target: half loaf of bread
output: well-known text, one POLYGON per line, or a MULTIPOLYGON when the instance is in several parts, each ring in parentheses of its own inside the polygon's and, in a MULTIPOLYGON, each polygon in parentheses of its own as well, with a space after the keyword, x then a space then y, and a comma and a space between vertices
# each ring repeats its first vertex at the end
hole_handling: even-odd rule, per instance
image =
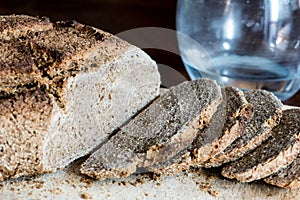
POLYGON ((111 133, 155 98, 159 95, 160 76, 155 62, 141 50, 114 36, 98 29, 75 22, 62 22, 52 23, 46 18, 40 18, 13 15, 0 17, 0 155, 0 180, 53 171, 64 167, 77 158, 87 154, 98 145, 109 137, 111 133))

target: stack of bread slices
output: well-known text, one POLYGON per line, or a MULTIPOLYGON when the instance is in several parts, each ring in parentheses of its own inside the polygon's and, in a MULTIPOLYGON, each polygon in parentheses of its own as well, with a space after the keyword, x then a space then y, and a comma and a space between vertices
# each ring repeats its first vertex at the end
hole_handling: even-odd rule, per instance
POLYGON ((88 155, 80 169, 81 173, 96 179, 123 178, 135 173, 148 172, 167 174, 177 174, 191 167, 220 167, 223 176, 243 182, 248 182, 262 179, 267 183, 282 187, 297 188, 300 182, 300 109, 283 109, 283 105, 272 93, 261 90, 250 90, 245 92, 233 87, 220 87, 214 80, 200 79, 193 81, 187 81, 173 87, 159 95, 160 78, 155 62, 141 50, 101 30, 72 21, 51 23, 48 18, 38 18, 20 15, 12 15, 0 17, 0 136, 0 181, 4 180, 54 171, 63 168, 76 159, 88 155))

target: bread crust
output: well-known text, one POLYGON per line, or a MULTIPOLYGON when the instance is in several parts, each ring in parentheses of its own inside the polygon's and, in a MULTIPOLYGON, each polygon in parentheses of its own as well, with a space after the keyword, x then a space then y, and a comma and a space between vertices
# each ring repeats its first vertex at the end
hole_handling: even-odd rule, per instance
POLYGON ((286 167, 295 160, 300 150, 300 134, 299 123, 295 124, 294 119, 300 118, 300 114, 299 109, 296 113, 294 110, 285 110, 283 113, 280 124, 273 129, 270 138, 257 148, 240 159, 228 164, 223 167, 222 171, 222 175, 228 178, 235 178, 242 182, 248 182, 256 180, 261 179, 275 173, 281 169, 286 167))
POLYGON ((98 145, 106 140, 112 132, 123 124, 133 115, 159 95, 160 78, 156 63, 140 49, 110 34, 89 26, 83 25, 74 21, 52 23, 47 19, 13 15, 0 17, 0 23, 5 23, 0 29, 0 107, 19 104, 19 108, 7 109, 11 114, 0 113, 1 118, 0 125, 0 148, 4 149, 5 154, 0 154, 0 181, 25 175, 34 175, 40 173, 50 172, 64 167, 74 160, 89 153, 98 145), (42 102, 35 102, 30 95, 37 93, 44 94, 45 98, 40 98, 42 102), (25 112, 31 106, 41 108, 29 116, 25 112), (32 159, 37 158, 33 165, 28 161, 32 159), (28 137, 37 138, 29 143, 28 137), (27 126, 34 127, 38 130, 32 129, 28 130, 27 126), (50 113, 45 117, 44 109, 50 113), (20 128, 18 123, 27 125, 20 128), (11 136, 11 132, 17 133, 11 136), (18 160, 10 160, 14 157, 18 160), (34 146, 37 150, 30 148, 34 146), (44 108, 39 107, 44 104, 44 108), (11 146, 21 146, 15 148, 11 146), (43 126, 39 124, 43 122, 43 126))
POLYGON ((214 114, 211 121, 205 129, 199 130, 198 137, 194 140, 191 148, 193 153, 194 161, 194 165, 198 167, 203 164, 212 157, 221 152, 233 142, 237 138, 244 134, 246 122, 252 118, 253 114, 253 105, 247 102, 243 94, 243 92, 236 88, 232 87, 223 88, 223 102, 219 105, 217 110, 214 114))
POLYGON ((39 32, 49 30, 53 28, 53 25, 47 17, 41 17, 41 18, 24 15, 7 15, 5 16, 0 16, 0 39, 3 40, 11 40, 17 38, 19 38, 25 36, 30 32, 39 32))
POLYGON ((261 90, 250 90, 245 92, 246 99, 249 103, 253 104, 254 110, 254 114, 252 118, 246 125, 245 133, 238 138, 229 146, 223 151, 217 154, 208 160, 204 165, 206 167, 216 167, 220 166, 225 163, 236 160, 240 158, 247 153, 254 149, 262 143, 266 139, 271 136, 271 132, 272 128, 276 126, 279 122, 282 114, 282 105, 281 101, 270 92, 261 90))
MULTIPOLYGON (((298 152, 298 155, 296 159, 289 165, 285 168, 263 179, 266 183, 274 185, 281 187, 293 189, 298 189, 300 186, 300 155, 298 152)), ((291 118, 287 119, 284 119, 289 121, 293 124, 290 128, 295 130, 296 131, 300 132, 300 121, 299 123, 300 115, 300 110, 298 109, 293 109, 288 112, 291 112, 291 118)))

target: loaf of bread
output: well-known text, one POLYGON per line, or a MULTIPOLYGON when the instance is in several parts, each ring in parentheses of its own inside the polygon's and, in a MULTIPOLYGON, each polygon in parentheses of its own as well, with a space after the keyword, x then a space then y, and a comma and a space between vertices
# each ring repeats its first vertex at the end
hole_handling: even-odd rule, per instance
POLYGON ((51 23, 47 17, 40 18, 21 15, 0 16, 0 181, 12 178, 50 172, 63 168, 79 157, 92 153, 90 157, 82 164, 80 171, 84 174, 99 179, 126 177, 135 172, 151 172, 167 174, 177 174, 193 166, 215 167, 222 166, 223 176, 245 182, 261 179, 270 184, 290 188, 298 188, 300 184, 300 173, 299 162, 300 140, 299 109, 284 110, 282 118, 282 104, 272 93, 260 90, 251 90, 244 93, 233 87, 224 88, 222 96, 220 87, 213 81, 207 79, 185 82, 172 88, 156 99, 159 93, 160 77, 155 62, 140 49, 104 31, 72 21, 51 23))
POLYGON ((161 168, 169 166, 166 162, 175 157, 182 151, 191 145, 197 135, 197 132, 205 127, 209 122, 211 117, 216 110, 222 99, 221 90, 214 80, 200 79, 190 82, 185 82, 173 87, 157 99, 148 107, 139 114, 127 124, 108 141, 87 159, 80 169, 82 173, 97 179, 116 178, 122 178, 136 172, 138 168, 155 171, 161 168))
POLYGON ((140 49, 110 34, 95 28, 75 22, 62 22, 52 23, 46 18, 13 15, 0 17, 0 159, 0 180, 54 171, 64 167, 74 160, 85 155, 107 139, 109 135, 150 102, 159 95, 160 77, 156 63, 140 49))

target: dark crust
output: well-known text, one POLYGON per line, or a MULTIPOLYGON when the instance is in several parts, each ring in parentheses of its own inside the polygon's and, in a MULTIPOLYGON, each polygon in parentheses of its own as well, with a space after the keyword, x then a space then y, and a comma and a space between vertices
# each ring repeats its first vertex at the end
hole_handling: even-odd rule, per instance
MULTIPOLYGON (((272 162, 275 158, 283 155, 283 159, 288 159, 290 153, 284 153, 296 143, 299 143, 300 137, 300 123, 295 122, 295 119, 300 119, 300 114, 299 110, 285 110, 282 117, 279 125, 274 128, 271 132, 271 136, 258 147, 253 151, 238 160, 228 164, 223 168, 222 173, 224 175, 234 176, 234 174, 238 174, 246 172, 250 170, 255 170, 258 166, 263 165, 268 162, 272 162)), ((297 148, 295 148, 296 153, 298 153, 297 148)), ((274 166, 275 168, 278 166, 274 166)))
POLYGON ((74 21, 66 22, 59 22, 52 24, 48 18, 37 18, 26 16, 11 15, 13 16, 4 16, 0 17, 0 24, 3 24, 0 29, 0 35, 6 34, 9 31, 19 30, 20 34, 14 34, 10 37, 1 37, 7 40, 0 40, 0 94, 0 98, 10 98, 11 96, 33 90, 32 86, 29 89, 28 85, 33 86, 37 89, 45 89, 54 96, 61 107, 65 106, 61 95, 65 82, 67 78, 73 76, 82 71, 87 71, 91 66, 86 66, 82 67, 84 62, 84 54, 112 36, 102 31, 81 24, 74 21))
POLYGON ((39 17, 34 17, 23 15, 9 15, 7 16, 0 16, 0 39, 9 40, 25 36, 30 32, 34 32, 45 31, 53 28, 53 26, 49 19, 50 18, 45 17, 37 18, 39 17))

